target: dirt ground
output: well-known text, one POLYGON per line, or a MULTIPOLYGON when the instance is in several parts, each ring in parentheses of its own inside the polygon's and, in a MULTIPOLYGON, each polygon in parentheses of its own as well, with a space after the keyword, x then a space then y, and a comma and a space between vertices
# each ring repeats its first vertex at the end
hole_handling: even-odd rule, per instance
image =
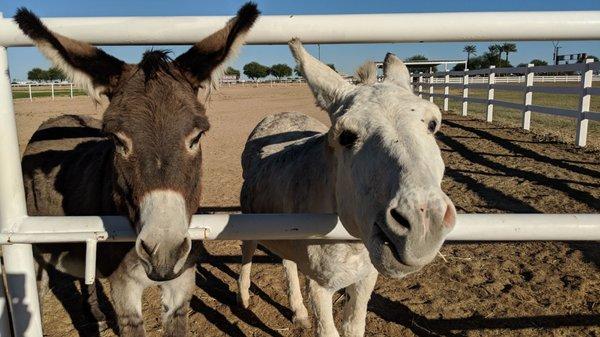
MULTIPOLYGON (((369 305, 366 336, 600 336, 600 251, 597 243, 572 243, 521 242, 516 243, 447 243, 436 260, 420 272, 401 280, 380 277, 369 305)), ((543 135, 523 132, 497 123, 490 124, 474 119, 447 114, 438 138, 447 167, 443 187, 462 213, 596 213, 600 211, 600 151, 582 150, 543 135)), ((309 336, 313 334, 293 327, 287 303, 283 271, 276 257, 262 250, 255 258, 252 289, 253 301, 249 311, 235 305, 235 283, 239 267, 239 242, 207 242, 197 272, 197 286, 189 312, 191 336, 309 336)), ((327 123, 328 117, 315 106, 306 86, 297 85, 271 88, 225 87, 213 97, 208 112, 212 126, 204 141, 205 166, 203 207, 210 212, 235 212, 239 210, 238 196, 241 185, 240 155, 249 132, 264 115, 284 111, 301 111, 327 123)), ((96 334, 94 323, 85 319, 80 311, 79 282, 64 276, 43 300, 45 336, 115 336, 115 327, 96 334)), ((86 114, 101 117, 101 106, 97 110, 86 96, 72 99, 16 100, 17 120, 22 148, 40 123, 50 117, 66 113, 86 114)), ((161 336, 159 291, 150 288, 145 294, 143 307, 148 337, 161 336)), ((341 318, 342 298, 335 305, 336 318, 341 318)), ((108 294, 108 284, 103 282, 98 286, 108 294)), ((104 307, 110 314, 110 306, 104 297, 104 307)))

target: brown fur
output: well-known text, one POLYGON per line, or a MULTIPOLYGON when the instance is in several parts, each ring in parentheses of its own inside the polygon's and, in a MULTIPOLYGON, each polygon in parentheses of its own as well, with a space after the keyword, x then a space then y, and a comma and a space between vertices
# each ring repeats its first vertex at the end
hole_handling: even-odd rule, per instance
MULTIPOLYGON (((31 11, 21 8, 14 17, 18 25, 34 42, 38 48, 73 79, 83 79, 89 83, 92 92, 106 95, 110 102, 101 121, 79 116, 63 116, 44 122, 29 141, 22 162, 29 215, 126 215, 139 234, 145 228, 159 227, 166 232, 172 225, 162 220, 151 227, 144 226, 140 218, 140 206, 144 197, 154 191, 173 191, 184 199, 188 225, 200 202, 202 153, 198 140, 210 128, 204 107, 197 99, 200 83, 210 80, 243 42, 243 37, 253 24, 259 14, 255 4, 249 3, 241 8, 237 16, 222 29, 194 45, 190 50, 171 62, 165 51, 148 51, 138 65, 127 64, 86 43, 73 40, 50 31, 31 11)), ((132 244, 99 244, 97 266, 101 276, 110 277, 117 316, 122 336, 144 336, 141 313, 138 306, 143 288, 162 280, 165 332, 169 336, 184 336, 187 331, 187 319, 180 314, 187 308, 193 284, 193 270, 197 245, 188 252, 189 237, 186 232, 182 243, 168 234, 151 234, 160 241, 154 243, 154 251, 149 252, 144 240, 134 248, 132 244), (155 255, 159 245, 165 252, 155 255), (177 271, 179 262, 183 260, 183 267, 177 271)), ((84 244, 35 245, 36 260, 46 272, 54 268, 81 278, 83 270, 84 244)), ((151 204, 148 209, 158 206, 151 204)))

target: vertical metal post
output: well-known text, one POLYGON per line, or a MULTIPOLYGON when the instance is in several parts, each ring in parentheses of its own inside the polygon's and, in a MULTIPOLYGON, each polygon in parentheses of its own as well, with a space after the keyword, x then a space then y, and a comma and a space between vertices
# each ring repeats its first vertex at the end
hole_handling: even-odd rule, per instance
POLYGON ((429 85, 429 101, 432 102, 434 101, 434 95, 433 97, 434 90, 434 86, 433 86, 435 78, 434 77, 432 70, 430 70, 429 79, 428 81, 429 85))
POLYGON ((486 121, 488 122, 492 122, 493 120, 493 107, 494 93, 495 75, 494 70, 495 66, 491 65, 493 66, 490 66, 490 72, 488 78, 488 100, 487 104, 486 121))
POLYGON ((70 97, 72 100, 73 96, 73 83, 70 83, 70 97))
MULTIPOLYGON (((0 45, 0 143, 2 147, 0 154, 0 204, 0 231, 7 231, 13 230, 15 225, 27 215, 18 141, 8 67, 7 49, 0 45)), ((3 246, 4 271, 6 275, 9 303, 11 308, 12 319, 15 335, 21 337, 39 337, 43 336, 32 249, 31 244, 17 244, 3 246)))
POLYGON ((592 87, 592 80, 593 72, 588 64, 593 63, 593 59, 586 59, 585 63, 582 63, 581 90, 578 111, 579 111, 579 115, 577 119, 577 124, 575 140, 576 146, 583 147, 587 145, 588 120, 586 114, 590 108, 590 104, 591 96, 588 92, 588 88, 592 87))
POLYGON ((86 241, 86 246, 85 269, 85 284, 90 285, 94 284, 95 278, 96 265, 97 247, 97 240, 90 239, 86 241))
POLYGON ((526 79, 526 84, 524 88, 524 104, 522 120, 522 126, 524 130, 530 130, 530 125, 531 113, 530 106, 532 103, 532 93, 533 95, 532 89, 534 82, 534 73, 531 69, 535 64, 528 64, 527 69, 525 73, 526 79))
POLYGON ((446 65, 446 73, 444 79, 445 86, 444 87, 444 98, 443 109, 444 111, 448 111, 449 97, 449 84, 448 86, 449 80, 449 75, 448 70, 446 65))
POLYGON ((29 96, 30 101, 32 101, 32 88, 31 84, 28 84, 28 88, 29 96))
POLYGON ((422 72, 420 72, 419 75, 419 79, 418 84, 419 82, 418 90, 418 94, 419 98, 422 98, 422 89, 423 79, 422 72))
POLYGON ((463 81, 463 90, 462 111, 462 116, 467 116, 468 106, 468 100, 469 86, 468 88, 469 82, 469 70, 465 68, 464 72, 463 81))
POLYGON ((51 86, 51 95, 53 101, 55 98, 54 88, 54 84, 52 81, 51 86))
POLYGON ((9 305, 6 291, 4 284, 4 281, 2 267, 0 264, 0 336, 5 337, 12 337, 12 332, 10 326, 10 320, 8 306, 9 305))

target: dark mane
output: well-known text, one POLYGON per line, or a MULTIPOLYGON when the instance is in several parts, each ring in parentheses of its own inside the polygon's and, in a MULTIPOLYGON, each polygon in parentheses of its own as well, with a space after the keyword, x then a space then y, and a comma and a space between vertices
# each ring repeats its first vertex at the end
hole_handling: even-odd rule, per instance
POLYGON ((144 52, 141 62, 139 63, 139 67, 144 73, 146 82, 155 77, 158 72, 162 72, 171 75, 170 64, 172 60, 169 56, 170 50, 165 50, 161 49, 157 50, 151 50, 144 52))

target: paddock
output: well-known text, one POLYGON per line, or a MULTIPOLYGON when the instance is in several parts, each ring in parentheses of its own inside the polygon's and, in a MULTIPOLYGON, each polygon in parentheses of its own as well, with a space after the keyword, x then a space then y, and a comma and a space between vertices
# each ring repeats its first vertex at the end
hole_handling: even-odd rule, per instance
MULTIPOLYGON (((477 244, 446 247, 442 253, 448 256, 414 277, 400 281, 380 280, 368 322, 376 321, 369 333, 374 336, 409 332, 419 335, 460 331, 484 333, 488 330, 503 330, 539 334, 541 329, 564 329, 565 333, 595 331, 594 322, 598 322, 598 257, 591 244, 525 243, 519 244, 477 244), (548 263, 556 268, 549 273, 552 279, 557 278, 564 288, 548 286, 548 296, 559 301, 545 300, 540 308, 525 308, 519 305, 526 293, 533 300, 547 298, 533 291, 549 285, 546 281, 537 279, 535 274, 547 271, 548 263), (455 307, 460 302, 448 295, 449 283, 458 286, 470 285, 480 290, 456 312, 445 312, 444 307, 455 307), (422 294, 421 312, 402 303, 419 297, 404 297, 397 289, 434 292, 422 294), (476 297, 487 297, 498 306, 508 305, 499 309, 500 319, 488 307, 472 310, 476 297), (476 260, 481 254, 484 258, 477 265, 452 270, 443 263, 476 260), (508 262, 499 269, 487 260, 494 252, 508 262), (520 274, 525 285, 500 274, 507 271, 512 275, 520 274), (544 314, 547 306, 557 308, 550 315, 544 314), (577 311, 568 306, 578 302, 577 311), (567 298, 573 289, 579 293, 567 298), (522 315, 526 309, 533 315, 522 315)), ((454 239, 468 239, 471 232, 466 223, 481 223, 489 226, 479 233, 497 233, 516 232, 516 236, 471 236, 469 240, 599 240, 598 215, 577 215, 598 212, 598 153, 577 150, 559 142, 544 142, 529 134, 450 114, 446 115, 445 130, 439 137, 448 167, 445 189, 463 213, 481 213, 468 222, 469 215, 460 217, 454 239), (507 216, 486 214, 486 213, 566 213, 562 216, 541 215, 507 216), (552 221, 543 228, 531 226, 541 223, 540 217, 552 221), (490 142, 489 153, 478 141, 490 142)), ((120 224, 109 219, 56 219, 55 239, 48 239, 48 232, 41 235, 26 229, 40 219, 24 218, 17 137, 7 75, 0 82, 1 142, 7 145, 0 158, 5 165, 0 175, 0 210, 3 239, 12 248, 4 249, 5 270, 12 302, 13 323, 24 336, 41 336, 39 314, 32 275, 30 247, 21 244, 46 240, 53 242, 76 241, 87 242, 92 266, 95 241, 127 239, 125 232, 107 230, 120 224)), ((278 274, 261 268, 255 273, 268 273, 255 279, 257 283, 252 292, 272 308, 251 307, 252 312, 241 312, 236 308, 226 282, 215 275, 235 273, 235 259, 204 256, 213 266, 199 268, 199 289, 219 303, 213 308, 200 293, 192 305, 196 319, 192 319, 193 330, 204 331, 217 328, 214 335, 296 335, 286 318, 284 292, 276 293, 278 274)), ((307 111, 326 121, 326 116, 315 108, 305 88, 294 88, 300 97, 288 96, 259 113, 278 112, 288 110, 307 111)), ((235 140, 208 138, 205 148, 209 156, 223 154, 226 147, 239 145, 256 122, 250 122, 237 132, 235 140)), ((206 190, 213 189, 229 201, 236 200, 238 188, 217 175, 207 182, 206 190)), ((223 167, 213 167, 207 157, 206 175, 222 171, 239 177, 239 154, 234 161, 213 160, 223 167)), ((222 90, 221 103, 215 101, 213 111, 223 111, 216 105, 240 104, 239 92, 222 90)), ((212 254, 235 255, 235 243, 217 244, 209 243, 206 250, 212 254)), ((572 39, 599 39, 596 35, 576 26, 579 19, 574 19, 574 29, 565 29, 572 39)), ((531 28, 526 34, 515 32, 511 40, 553 38, 531 28)), ((235 211, 236 204, 210 203, 210 196, 202 204, 214 210, 235 211)), ((591 16, 584 28, 598 28, 600 12, 586 12, 591 16)), ((332 231, 316 228, 307 236, 327 237, 332 231)), ((11 42, 1 33, 0 43, 9 46, 23 44, 18 38, 11 42)), ((0 48, 0 67, 7 68, 6 49, 0 48)), ((489 34, 471 39, 499 39, 506 36, 489 34)), ((209 114, 213 125, 219 125, 223 116, 209 114)), ((331 42, 331 36, 320 40, 309 34, 309 42, 331 42)), ((386 37, 390 41, 408 41, 404 36, 386 37)), ((45 322, 53 330, 61 325, 59 321, 45 322)), ((350 40, 339 38, 338 42, 360 42, 363 36, 350 40)), ((101 39, 83 38, 97 43, 116 43, 101 39)), ((333 231, 332 238, 348 238, 342 233, 333 231)), ((237 236, 220 237, 230 239, 246 238, 239 231, 237 236)), ((446 36, 436 36, 429 40, 451 40, 446 36)), ((255 38, 252 43, 266 43, 271 40, 255 38)), ((54 331, 52 335, 75 333, 71 331, 54 331)), ((159 308, 145 306, 150 312, 159 313, 159 308)), ((255 92, 246 97, 251 100, 258 96, 255 92)), ((275 258, 267 257, 264 262, 275 262, 275 258)), ((2 324, 8 323, 5 309, 2 324)), ((236 108, 228 117, 241 113, 236 108)), ((283 233, 269 233, 281 238, 283 233)), ((454 31, 459 41, 463 36, 454 31)), ((255 107, 248 101, 243 106, 255 107)), ((177 43, 170 39, 161 43, 177 43)), ((156 333, 156 327, 147 327, 156 333)))

